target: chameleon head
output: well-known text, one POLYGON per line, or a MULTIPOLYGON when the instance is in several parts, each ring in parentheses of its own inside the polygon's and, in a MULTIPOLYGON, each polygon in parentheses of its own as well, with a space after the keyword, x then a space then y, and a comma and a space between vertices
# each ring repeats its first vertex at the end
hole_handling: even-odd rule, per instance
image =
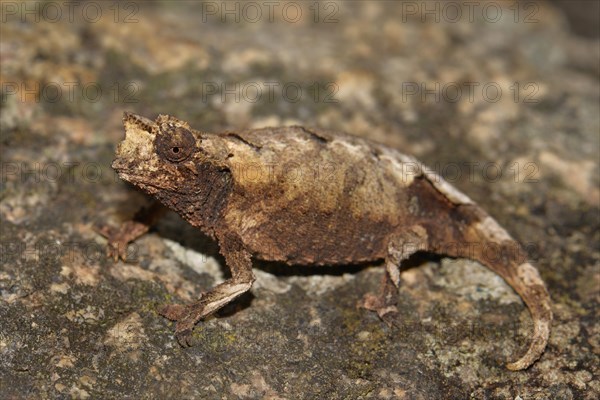
POLYGON ((190 128, 188 124, 173 117, 161 115, 154 121, 138 115, 125 112, 123 119, 126 137, 119 145, 112 166, 122 179, 134 184, 149 193, 154 195, 164 191, 178 192, 195 180, 196 170, 200 140, 190 128))

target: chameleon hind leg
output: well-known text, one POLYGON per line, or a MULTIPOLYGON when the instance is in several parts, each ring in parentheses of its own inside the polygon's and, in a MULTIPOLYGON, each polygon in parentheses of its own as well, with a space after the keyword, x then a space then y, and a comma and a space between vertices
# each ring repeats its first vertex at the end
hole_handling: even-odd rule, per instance
POLYGON ((389 324, 392 316, 398 312, 397 308, 398 290, 400 286, 400 281, 401 263, 415 253, 419 251, 426 251, 429 249, 428 244, 428 236, 424 228, 419 225, 415 225, 408 228, 389 237, 387 253, 385 260, 385 265, 386 271, 383 277, 380 293, 378 295, 372 294, 366 294, 360 306, 374 312, 384 321, 389 324))

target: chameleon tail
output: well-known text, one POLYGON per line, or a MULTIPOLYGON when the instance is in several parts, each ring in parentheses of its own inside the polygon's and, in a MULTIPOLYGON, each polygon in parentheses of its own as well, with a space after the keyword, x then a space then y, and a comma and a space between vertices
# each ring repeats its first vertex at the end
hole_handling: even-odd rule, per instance
POLYGON ((548 341, 553 316, 550 297, 537 269, 527 261, 527 255, 518 242, 513 239, 494 219, 477 209, 474 213, 479 217, 477 222, 465 233, 469 241, 476 244, 474 253, 470 256, 480 262, 499 275, 518 293, 529 309, 533 322, 534 330, 530 346, 526 353, 519 359, 506 365, 507 368, 514 371, 526 369, 536 361, 543 353, 548 341))
POLYGON ((516 277, 510 276, 503 277, 519 294, 529 308, 534 325, 534 330, 530 346, 525 355, 516 361, 506 364, 507 368, 514 371, 528 368, 534 362, 541 356, 544 351, 548 341, 553 316, 551 308, 551 303, 549 295, 542 281, 536 268, 526 262, 516 266, 516 277))
POLYGON ((542 355, 547 344, 553 317, 550 297, 536 268, 527 261, 527 255, 521 246, 491 217, 463 194, 459 192, 440 177, 423 166, 423 179, 415 179, 411 186, 419 199, 421 213, 428 216, 428 234, 436 236, 429 239, 430 250, 440 254, 473 259, 481 263, 500 276, 518 293, 530 311, 534 327, 531 344, 525 355, 516 361, 506 365, 508 369, 516 371, 528 368, 542 355), (470 244, 467 249, 443 247, 458 243, 470 244))

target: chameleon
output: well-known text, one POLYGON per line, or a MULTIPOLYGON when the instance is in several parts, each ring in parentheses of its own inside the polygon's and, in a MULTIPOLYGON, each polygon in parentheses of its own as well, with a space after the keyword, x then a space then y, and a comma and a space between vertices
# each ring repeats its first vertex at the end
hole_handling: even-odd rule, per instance
POLYGON ((345 265, 383 261, 385 271, 381 294, 366 294, 362 305, 384 319, 398 312, 396 298, 401 285, 401 262, 420 251, 476 260, 504 279, 521 298, 529 310, 534 325, 526 354, 505 366, 511 370, 524 370, 540 358, 547 345, 553 317, 550 296, 538 271, 527 259, 524 249, 489 215, 468 197, 413 157, 368 139, 328 130, 293 126, 251 129, 213 133, 192 129, 188 123, 169 115, 160 115, 154 120, 125 111, 123 118, 125 138, 118 146, 112 166, 119 176, 153 197, 160 206, 154 206, 117 228, 105 227, 99 231, 108 238, 108 255, 125 260, 127 244, 148 231, 164 209, 171 209, 217 242, 232 277, 203 294, 191 304, 169 304, 160 306, 157 313, 176 322, 175 335, 182 347, 191 346, 191 333, 197 323, 250 289, 255 279, 252 269, 252 260, 276 261, 289 265, 345 265))

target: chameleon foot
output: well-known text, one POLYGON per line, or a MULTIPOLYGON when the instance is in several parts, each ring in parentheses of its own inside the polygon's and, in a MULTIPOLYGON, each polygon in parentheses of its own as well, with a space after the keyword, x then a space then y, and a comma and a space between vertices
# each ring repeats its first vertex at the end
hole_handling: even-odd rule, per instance
POLYGON ((366 309, 370 311, 376 312, 379 318, 385 322, 388 326, 392 325, 396 315, 398 314, 398 310, 396 306, 394 301, 390 301, 389 298, 381 296, 377 296, 369 293, 365 295, 363 299, 359 304, 359 306, 366 309))
POLYGON ((163 306, 157 310, 159 314, 172 321, 176 321, 175 335, 179 344, 183 347, 192 347, 192 332, 196 323, 203 315, 203 309, 198 307, 197 305, 189 305, 171 304, 163 306))

